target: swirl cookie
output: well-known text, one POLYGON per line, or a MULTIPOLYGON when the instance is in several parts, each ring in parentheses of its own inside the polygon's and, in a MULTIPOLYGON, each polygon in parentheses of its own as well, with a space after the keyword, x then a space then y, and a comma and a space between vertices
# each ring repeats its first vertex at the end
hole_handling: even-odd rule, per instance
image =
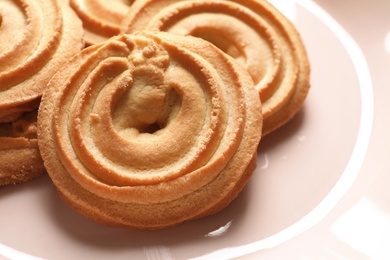
POLYGON ((0 5, 0 132, 0 176, 0 185, 22 182, 41 174, 43 165, 38 152, 36 134, 30 134, 36 123, 36 117, 30 115, 38 108, 41 96, 49 80, 60 67, 83 47, 83 31, 81 22, 68 5, 56 0, 1 0, 0 5), (28 132, 20 130, 16 135, 14 130, 21 127, 26 128, 25 123, 29 121, 28 132))
POLYGON ((140 30, 164 31, 177 34, 190 35, 202 38, 212 43, 244 65, 254 81, 262 102, 264 123, 263 130, 263 135, 268 134, 286 123, 296 114, 301 107, 307 95, 310 85, 310 67, 305 48, 299 35, 292 23, 275 8, 265 0, 228 0, 224 1, 214 0, 203 1, 193 0, 172 0, 168 1, 150 0, 134 2, 128 16, 123 23, 123 32, 129 33, 140 30))
POLYGON ((262 120, 261 105, 250 77, 244 69, 228 56, 206 41, 193 37, 187 37, 160 32, 116 36, 102 43, 91 46, 80 52, 53 77, 43 97, 38 116, 38 133, 39 147, 48 173, 63 199, 73 208, 88 218, 104 224, 149 229, 168 227, 192 219, 216 213, 228 205, 240 192, 255 169, 257 147, 261 137, 262 120))
POLYGON ((82 21, 85 32, 85 40, 87 46, 95 44, 105 40, 120 33, 120 26, 128 11, 133 1, 134 0, 109 0, 111 1, 103 0, 70 0, 70 4, 82 21))

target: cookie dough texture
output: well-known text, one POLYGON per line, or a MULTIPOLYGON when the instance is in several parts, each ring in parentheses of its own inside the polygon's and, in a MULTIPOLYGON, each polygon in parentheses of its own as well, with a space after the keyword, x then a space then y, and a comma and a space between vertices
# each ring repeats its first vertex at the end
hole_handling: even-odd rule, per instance
POLYGON ((51 81, 43 97, 38 117, 38 131, 39 147, 48 172, 63 199, 73 208, 86 217, 104 224, 146 229, 155 229, 172 226, 182 222, 216 213, 228 205, 243 188, 255 169, 257 147, 261 137, 262 121, 261 104, 250 76, 242 66, 208 42, 194 37, 175 35, 162 32, 154 33, 143 32, 132 35, 122 35, 84 49, 62 68, 51 81))

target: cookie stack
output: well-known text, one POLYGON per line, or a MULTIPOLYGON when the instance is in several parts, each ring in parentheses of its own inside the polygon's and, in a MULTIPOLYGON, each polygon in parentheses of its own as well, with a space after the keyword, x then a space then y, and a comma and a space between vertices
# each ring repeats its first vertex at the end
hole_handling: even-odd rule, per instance
POLYGON ((83 47, 83 32, 82 23, 67 4, 54 0, 1 0, 0 5, 0 134, 0 185, 14 184, 27 181, 44 173, 45 172, 37 143, 36 115, 42 94, 47 84, 51 78, 61 67, 65 63, 83 47))
MULTIPOLYGON (((38 80, 44 85, 37 93, 30 108, 19 111, 36 111, 39 104, 37 124, 33 113, 28 113, 32 125, 37 126, 37 135, 33 135, 38 144, 45 168, 61 196, 69 206, 88 218, 103 224, 146 229, 166 228, 182 222, 216 213, 226 207, 242 190, 256 168, 257 149, 261 138, 285 124, 295 115, 302 105, 309 89, 309 64, 304 46, 294 26, 268 2, 260 0, 229 1, 211 0, 130 1, 126 3, 85 0, 70 0, 65 9, 73 8, 79 20, 71 23, 76 28, 59 30, 60 39, 74 43, 72 58, 64 51, 60 52, 68 62, 60 62, 61 70, 54 63, 48 67, 58 72, 49 76, 50 81, 38 80), (85 48, 80 51, 80 19, 83 25, 85 48), (64 35, 71 30, 72 37, 64 35)), ((0 126, 6 133, 3 138, 15 140, 8 123, 0 126)), ((0 35, 6 17, 0 4, 0 35)), ((13 49, 17 41, 13 39, 4 50, 13 49)), ((29 140, 26 129, 23 138, 29 140)), ((8 1, 16 5, 19 1, 8 1)))

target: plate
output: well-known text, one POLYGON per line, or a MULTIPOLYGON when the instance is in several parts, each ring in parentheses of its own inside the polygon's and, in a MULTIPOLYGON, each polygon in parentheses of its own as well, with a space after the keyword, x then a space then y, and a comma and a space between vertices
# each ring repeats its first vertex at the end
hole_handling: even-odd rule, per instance
POLYGON ((304 106, 294 119, 285 126, 262 140, 259 147, 258 166, 253 177, 238 198, 222 212, 203 219, 189 222, 170 229, 157 231, 145 231, 106 227, 90 222, 68 208, 58 197, 47 176, 13 187, 0 188, 0 257, 7 259, 188 259, 306 259, 390 259, 390 251, 386 244, 390 239, 390 205, 387 201, 390 196, 387 187, 390 180, 390 157, 389 119, 390 73, 384 68, 390 68, 390 1, 378 0, 374 6, 369 0, 314 1, 306 0, 291 1, 273 0, 274 4, 294 22, 306 44, 312 68, 312 87, 304 106))

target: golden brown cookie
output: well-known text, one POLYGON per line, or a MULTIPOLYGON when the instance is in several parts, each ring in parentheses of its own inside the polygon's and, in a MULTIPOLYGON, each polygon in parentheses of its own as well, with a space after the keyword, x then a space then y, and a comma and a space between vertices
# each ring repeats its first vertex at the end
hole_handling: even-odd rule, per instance
POLYGON ((167 227, 192 219, 207 216, 223 209, 237 196, 253 173, 256 163, 256 152, 261 136, 262 121, 261 104, 250 77, 242 66, 208 42, 194 37, 187 37, 160 32, 118 36, 85 49, 72 59, 51 81, 43 97, 38 116, 38 133, 39 147, 47 170, 63 199, 73 208, 88 218, 105 224, 137 228, 152 229, 167 227))
POLYGON ((95 44, 105 40, 120 33, 120 26, 134 0, 69 0, 72 7, 83 22, 83 26, 85 30, 85 40, 87 46, 95 44))
POLYGON ((226 53, 233 57, 245 66, 255 83, 263 105, 263 112, 264 122, 263 135, 268 134, 286 123, 299 111, 307 95, 310 85, 310 66, 304 45, 294 25, 266 0, 228 0, 224 1, 216 0, 171 0, 167 1, 153 0, 144 1, 137 1, 132 5, 131 10, 123 23, 123 32, 128 33, 140 30, 163 31, 178 34, 191 35, 205 39, 214 44, 226 53))
MULTIPOLYGON (((36 125, 36 117, 31 118, 31 113, 38 108, 41 96, 50 78, 60 69, 63 64, 83 47, 83 29, 79 19, 65 1, 53 0, 1 0, 0 5, 0 132, 0 185, 23 182, 43 173, 43 165, 38 152, 36 135, 27 134, 24 130, 17 134, 13 131, 27 122, 31 126, 36 125)), ((31 134, 31 128, 27 131, 31 134)))
POLYGON ((25 182, 41 175, 46 172, 39 152, 37 140, 37 128, 36 124, 37 110, 35 110, 16 115, 12 122, 4 122, 0 123, 0 186, 25 182))

